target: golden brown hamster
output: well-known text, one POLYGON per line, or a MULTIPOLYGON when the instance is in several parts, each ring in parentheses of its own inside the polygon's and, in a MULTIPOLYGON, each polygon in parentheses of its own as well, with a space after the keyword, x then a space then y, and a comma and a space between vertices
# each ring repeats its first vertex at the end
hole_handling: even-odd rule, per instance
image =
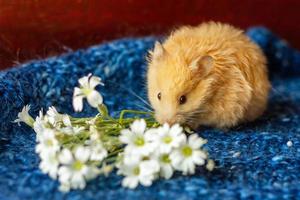
POLYGON ((154 49, 149 52, 147 79, 148 98, 155 112, 155 117, 158 122, 171 124, 178 123, 188 125, 194 129, 202 125, 215 127, 224 129, 232 127, 240 123, 254 120, 260 116, 266 109, 270 87, 267 70, 266 59, 261 49, 246 36, 243 31, 230 25, 220 23, 211 22, 204 23, 196 27, 187 26, 177 29, 165 40, 163 44, 156 42, 154 49))

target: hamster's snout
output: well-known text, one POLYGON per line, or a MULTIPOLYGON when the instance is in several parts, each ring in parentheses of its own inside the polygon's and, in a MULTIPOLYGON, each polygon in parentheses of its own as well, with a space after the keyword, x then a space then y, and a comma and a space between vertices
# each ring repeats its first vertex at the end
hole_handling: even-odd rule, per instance
POLYGON ((161 124, 168 123, 170 126, 175 124, 176 122, 177 124, 177 120, 175 116, 160 115, 156 114, 155 117, 157 121, 161 124))

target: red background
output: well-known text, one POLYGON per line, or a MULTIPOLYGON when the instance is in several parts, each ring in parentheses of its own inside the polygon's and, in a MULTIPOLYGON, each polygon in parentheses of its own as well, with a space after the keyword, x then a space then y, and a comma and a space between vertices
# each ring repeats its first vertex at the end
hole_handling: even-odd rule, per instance
POLYGON ((0 0, 0 69, 11 66, 26 60, 40 58, 83 47, 124 36, 134 36, 154 34, 167 33, 173 28, 185 24, 190 24, 195 25, 208 20, 214 20, 231 23, 239 27, 244 28, 254 25, 264 25, 288 40, 295 47, 300 47, 300 2, 299 0, 202 0, 149 0, 145 1, 139 0, 0 0))

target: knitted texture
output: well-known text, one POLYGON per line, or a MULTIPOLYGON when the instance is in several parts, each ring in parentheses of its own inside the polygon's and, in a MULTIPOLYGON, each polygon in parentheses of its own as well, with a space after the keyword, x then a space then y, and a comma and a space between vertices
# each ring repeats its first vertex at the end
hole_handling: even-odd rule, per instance
MULTIPOLYGON (((140 186, 134 190, 126 189, 121 187, 121 177, 113 173, 108 177, 100 177, 88 184, 85 190, 76 190, 66 194, 60 193, 57 188, 58 183, 41 172, 38 167, 39 159, 35 151, 35 133, 28 127, 11 123, 25 104, 32 105, 31 115, 37 115, 38 109, 54 105, 59 111, 74 115, 71 103, 73 87, 77 85, 77 79, 89 73, 102 77, 106 87, 99 88, 105 99, 105 103, 114 114, 125 108, 141 109, 145 105, 133 95, 132 91, 145 98, 145 56, 148 49, 153 47, 156 38, 151 37, 141 38, 130 38, 118 40, 97 46, 44 60, 37 60, 0 73, 0 199, 73 199, 168 199, 292 199, 300 199, 300 191, 300 78, 289 74, 300 74, 300 53, 290 47, 276 36, 266 29, 262 28, 252 28, 247 32, 250 37, 262 47, 268 58, 270 64, 269 69, 272 74, 273 89, 270 99, 270 106, 266 113, 259 119, 252 123, 242 125, 226 132, 214 129, 208 128, 199 131, 199 135, 209 140, 205 147, 216 162, 216 169, 212 172, 208 172, 200 167, 195 175, 189 176, 184 176, 177 174, 172 179, 156 181, 151 187, 144 187, 140 186), (287 141, 292 141, 293 146, 287 147, 287 141)), ((87 116, 95 114, 95 110, 85 105, 84 113, 74 114, 87 116)))

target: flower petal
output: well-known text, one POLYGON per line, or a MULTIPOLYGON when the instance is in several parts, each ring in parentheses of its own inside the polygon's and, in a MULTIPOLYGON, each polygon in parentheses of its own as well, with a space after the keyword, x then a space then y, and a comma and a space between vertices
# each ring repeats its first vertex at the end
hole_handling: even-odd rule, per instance
POLYGON ((91 153, 89 149, 81 146, 79 146, 75 151, 75 157, 76 159, 82 161, 80 162, 85 162, 89 159, 90 155, 90 153, 91 153))
POLYGON ((194 162, 198 165, 204 165, 205 163, 205 159, 207 158, 207 154, 204 152, 200 150, 197 150, 193 152, 193 156, 192 157, 194 162))
POLYGON ((150 129, 145 132, 145 138, 147 141, 151 141, 153 142, 158 139, 158 129, 156 128, 152 128, 150 129))
POLYGON ((79 96, 83 95, 83 93, 81 89, 77 87, 74 88, 73 96, 79 96))
POLYGON ((184 171, 184 173, 189 174, 194 174, 195 172, 195 165, 192 160, 188 159, 189 160, 185 160, 186 171, 184 171))
POLYGON ((65 148, 66 149, 63 149, 59 155, 59 161, 63 164, 71 164, 73 160, 73 158, 72 154, 70 150, 65 148))
POLYGON ((87 171, 85 174, 85 178, 88 180, 90 180, 96 177, 100 172, 100 170, 98 168, 94 167, 89 167, 88 166, 87 171))
POLYGON ((179 124, 176 124, 172 126, 170 130, 170 134, 173 136, 176 136, 182 133, 183 129, 179 124))
POLYGON ((73 107, 76 112, 81 112, 83 108, 83 96, 74 96, 73 99, 73 107))
POLYGON ((183 158, 180 152, 178 151, 180 150, 176 150, 174 151, 170 154, 170 158, 172 162, 173 168, 174 166, 177 170, 178 165, 182 162, 183 158))
POLYGON ((160 167, 159 168, 159 163, 155 160, 145 160, 147 161, 142 161, 140 165, 141 171, 140 173, 146 175, 152 174, 158 172, 160 167))
POLYGON ((69 192, 70 188, 70 185, 67 183, 61 183, 59 187, 59 190, 62 192, 69 192))
POLYGON ((143 134, 146 128, 146 123, 144 119, 138 119, 140 120, 135 120, 131 125, 130 127, 132 131, 133 132, 139 134, 143 134))
POLYGON ((119 140, 123 143, 128 144, 132 143, 133 135, 133 134, 129 129, 125 129, 121 131, 121 135, 119 136, 119 140))
POLYGON ((172 177, 173 173, 173 169, 171 165, 163 165, 162 167, 161 165, 160 175, 166 179, 170 179, 172 177))
POLYGON ((135 151, 129 150, 129 146, 127 146, 124 151, 125 152, 124 156, 124 160, 123 161, 125 165, 136 165, 140 162, 141 158, 141 154, 139 152, 135 151))
POLYGON ((100 77, 92 76, 89 81, 89 88, 94 89, 97 85, 101 84, 99 85, 105 85, 101 82, 101 78, 100 77))
POLYGON ((164 125, 158 128, 158 133, 160 136, 164 136, 168 133, 170 128, 169 124, 165 123, 166 124, 162 124, 164 125))
POLYGON ((59 181, 64 183, 68 182, 72 174, 72 172, 69 168, 65 166, 61 166, 58 170, 59 177, 59 181))
POLYGON ((138 183, 138 178, 136 177, 129 176, 131 177, 125 177, 122 181, 122 186, 125 187, 129 187, 127 188, 133 189, 137 187, 138 183))
POLYGON ((95 108, 99 107, 97 106, 103 103, 103 98, 100 93, 94 90, 92 92, 91 91, 87 97, 87 100, 90 105, 95 108))
POLYGON ((18 118, 15 120, 13 121, 16 123, 23 122, 32 127, 34 123, 34 119, 29 115, 30 105, 27 105, 23 107, 21 112, 18 113, 18 118))
POLYGON ((92 74, 87 75, 89 76, 85 76, 79 79, 78 81, 80 85, 84 88, 88 88, 89 86, 88 81, 89 83, 89 79, 92 74))
POLYGON ((188 142, 189 146, 190 146, 194 149, 198 149, 208 141, 206 140, 205 140, 200 137, 196 134, 192 134, 194 135, 190 135, 188 139, 188 142))
POLYGON ((151 175, 149 176, 143 176, 139 177, 139 179, 140 183, 144 186, 150 186, 152 183, 153 177, 155 176, 151 175))
POLYGON ((86 186, 86 183, 84 178, 82 174, 78 173, 74 173, 76 174, 72 174, 74 175, 72 176, 70 182, 71 180, 71 186, 75 189, 79 188, 82 189, 86 186))

